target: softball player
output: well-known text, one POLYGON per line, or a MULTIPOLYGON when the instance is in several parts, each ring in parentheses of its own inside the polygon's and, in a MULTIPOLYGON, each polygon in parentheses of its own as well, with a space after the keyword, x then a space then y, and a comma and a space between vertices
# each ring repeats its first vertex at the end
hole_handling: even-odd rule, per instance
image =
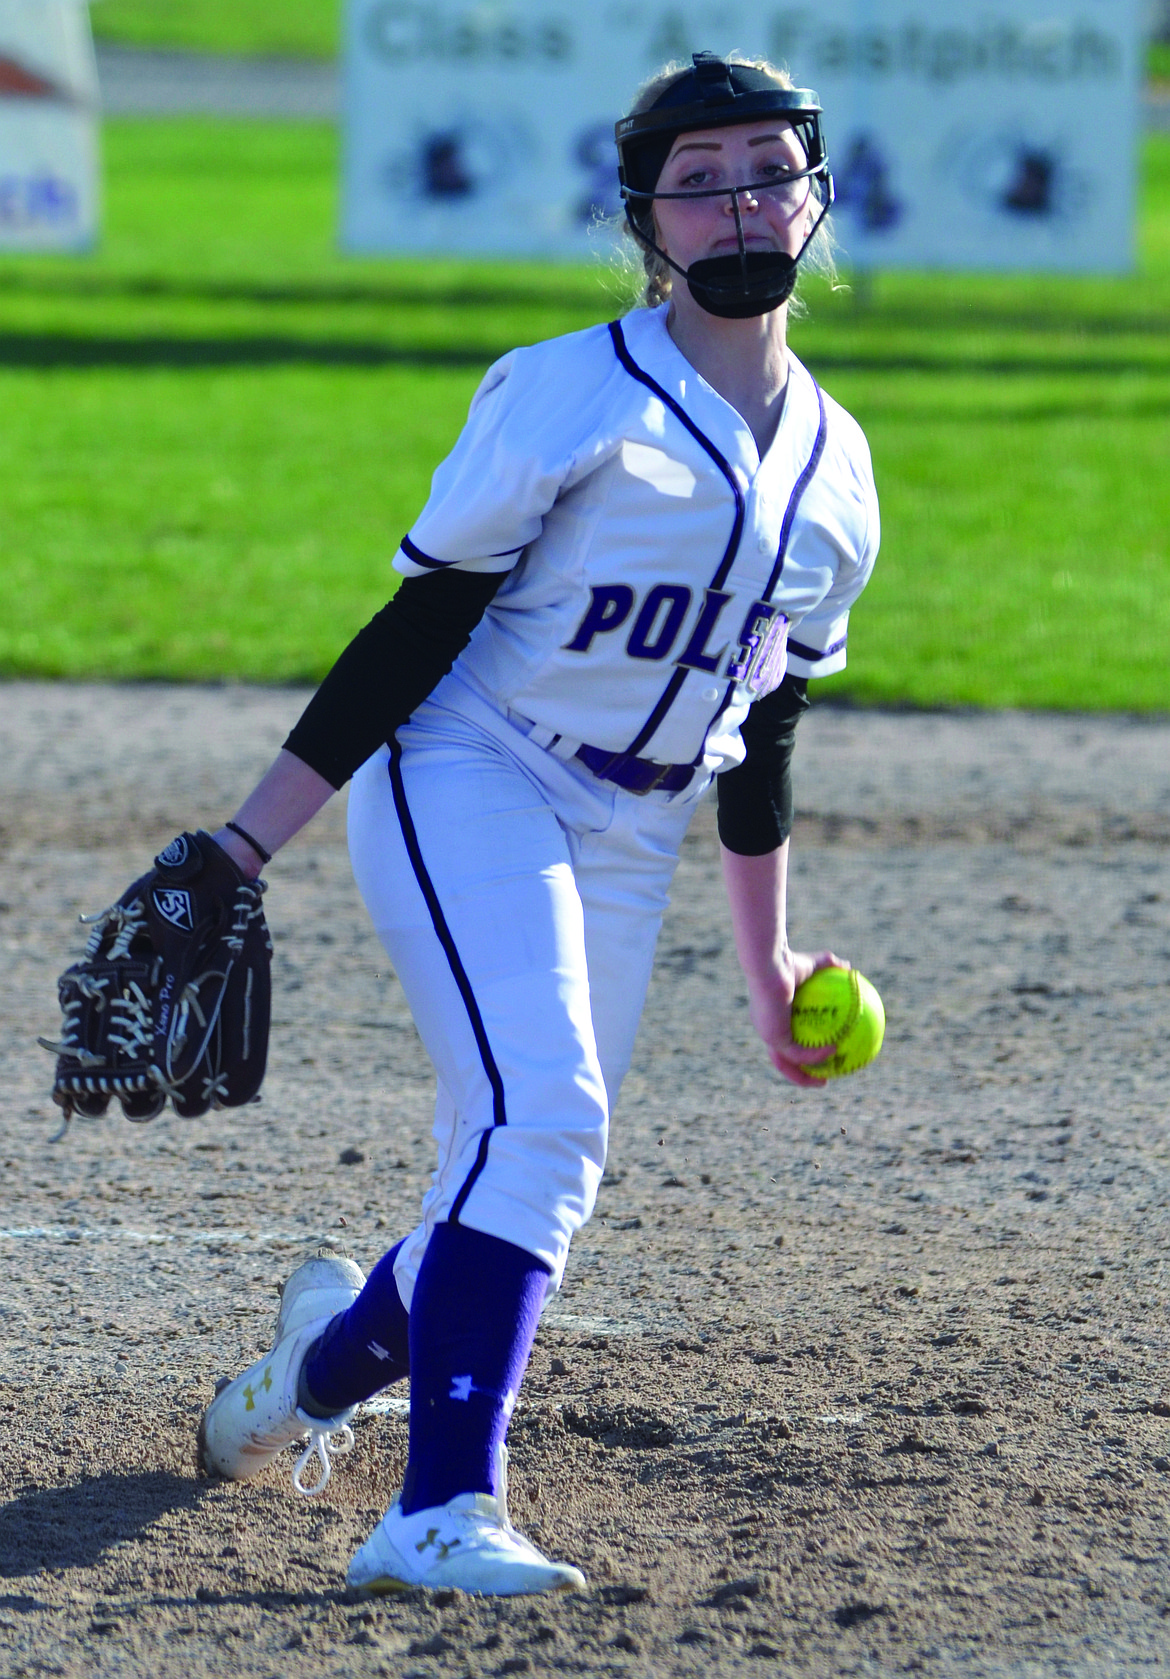
POLYGON ((509 353, 485 375, 462 434, 393 563, 405 579, 392 601, 351 643, 219 843, 251 874, 352 775, 348 828, 355 876, 437 1071, 437 1165, 418 1226, 364 1277, 352 1262, 324 1254, 298 1269, 285 1288, 273 1351, 217 1394, 201 1425, 201 1457, 212 1472, 245 1479, 307 1434, 295 1484, 315 1457, 322 1486, 357 1402, 410 1373, 410 1454, 402 1494, 349 1565, 349 1584, 375 1593, 417 1583, 496 1594, 581 1587, 579 1570, 543 1557, 507 1519, 504 1440, 544 1301, 560 1284, 572 1235, 591 1214, 603 1169, 609 1117, 629 1061, 680 842, 701 796, 717 776, 724 872, 753 1021, 778 1072, 797 1085, 815 1084, 803 1067, 828 1053, 793 1046, 788 1018, 795 985, 835 956, 792 953, 785 932, 791 748, 808 678, 843 668, 848 614, 875 561, 879 523, 868 452, 860 430, 786 350, 787 298, 833 196, 816 97, 771 68, 703 55, 656 78, 616 130, 626 216, 647 268, 647 304, 620 321, 509 353))

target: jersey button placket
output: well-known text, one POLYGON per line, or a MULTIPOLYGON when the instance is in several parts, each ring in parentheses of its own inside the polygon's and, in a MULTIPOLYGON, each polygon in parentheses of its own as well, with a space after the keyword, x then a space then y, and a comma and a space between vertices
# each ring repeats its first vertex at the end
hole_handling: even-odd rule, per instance
POLYGON ((752 543, 760 556, 771 558, 775 554, 778 538, 767 496, 753 485, 749 503, 749 532, 744 548, 750 553, 748 544, 752 543))

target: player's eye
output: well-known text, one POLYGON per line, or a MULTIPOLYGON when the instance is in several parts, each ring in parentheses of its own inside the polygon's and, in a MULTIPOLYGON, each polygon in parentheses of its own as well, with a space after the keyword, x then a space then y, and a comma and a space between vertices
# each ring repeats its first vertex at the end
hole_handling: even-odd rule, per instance
POLYGON ((758 157, 753 165, 760 179, 776 179, 795 176, 805 168, 805 158, 800 154, 795 155, 789 148, 768 148, 762 157, 758 157))

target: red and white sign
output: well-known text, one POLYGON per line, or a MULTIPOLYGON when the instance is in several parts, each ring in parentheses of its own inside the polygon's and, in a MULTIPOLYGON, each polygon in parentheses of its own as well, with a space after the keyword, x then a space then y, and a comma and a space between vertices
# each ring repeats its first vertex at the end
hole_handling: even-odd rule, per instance
POLYGON ((0 251, 84 250, 95 242, 98 223, 98 86, 86 0, 0 0, 0 251))

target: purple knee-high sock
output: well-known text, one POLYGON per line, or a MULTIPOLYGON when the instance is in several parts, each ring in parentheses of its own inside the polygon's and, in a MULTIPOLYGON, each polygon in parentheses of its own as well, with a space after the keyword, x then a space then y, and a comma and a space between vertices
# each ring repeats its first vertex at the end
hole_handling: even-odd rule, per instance
POLYGON ((459 1225, 443 1223, 433 1229, 416 1282, 409 1319, 411 1394, 409 1456, 402 1497, 405 1514, 440 1505, 465 1492, 498 1493, 496 1453, 504 1438, 534 1340, 549 1275, 548 1267, 521 1248, 459 1225))
POLYGON ((398 1244, 375 1265, 355 1303, 333 1318, 302 1364, 297 1403, 311 1415, 332 1416, 406 1376, 409 1371, 408 1316, 400 1297, 394 1275, 394 1264, 402 1243, 398 1244))

